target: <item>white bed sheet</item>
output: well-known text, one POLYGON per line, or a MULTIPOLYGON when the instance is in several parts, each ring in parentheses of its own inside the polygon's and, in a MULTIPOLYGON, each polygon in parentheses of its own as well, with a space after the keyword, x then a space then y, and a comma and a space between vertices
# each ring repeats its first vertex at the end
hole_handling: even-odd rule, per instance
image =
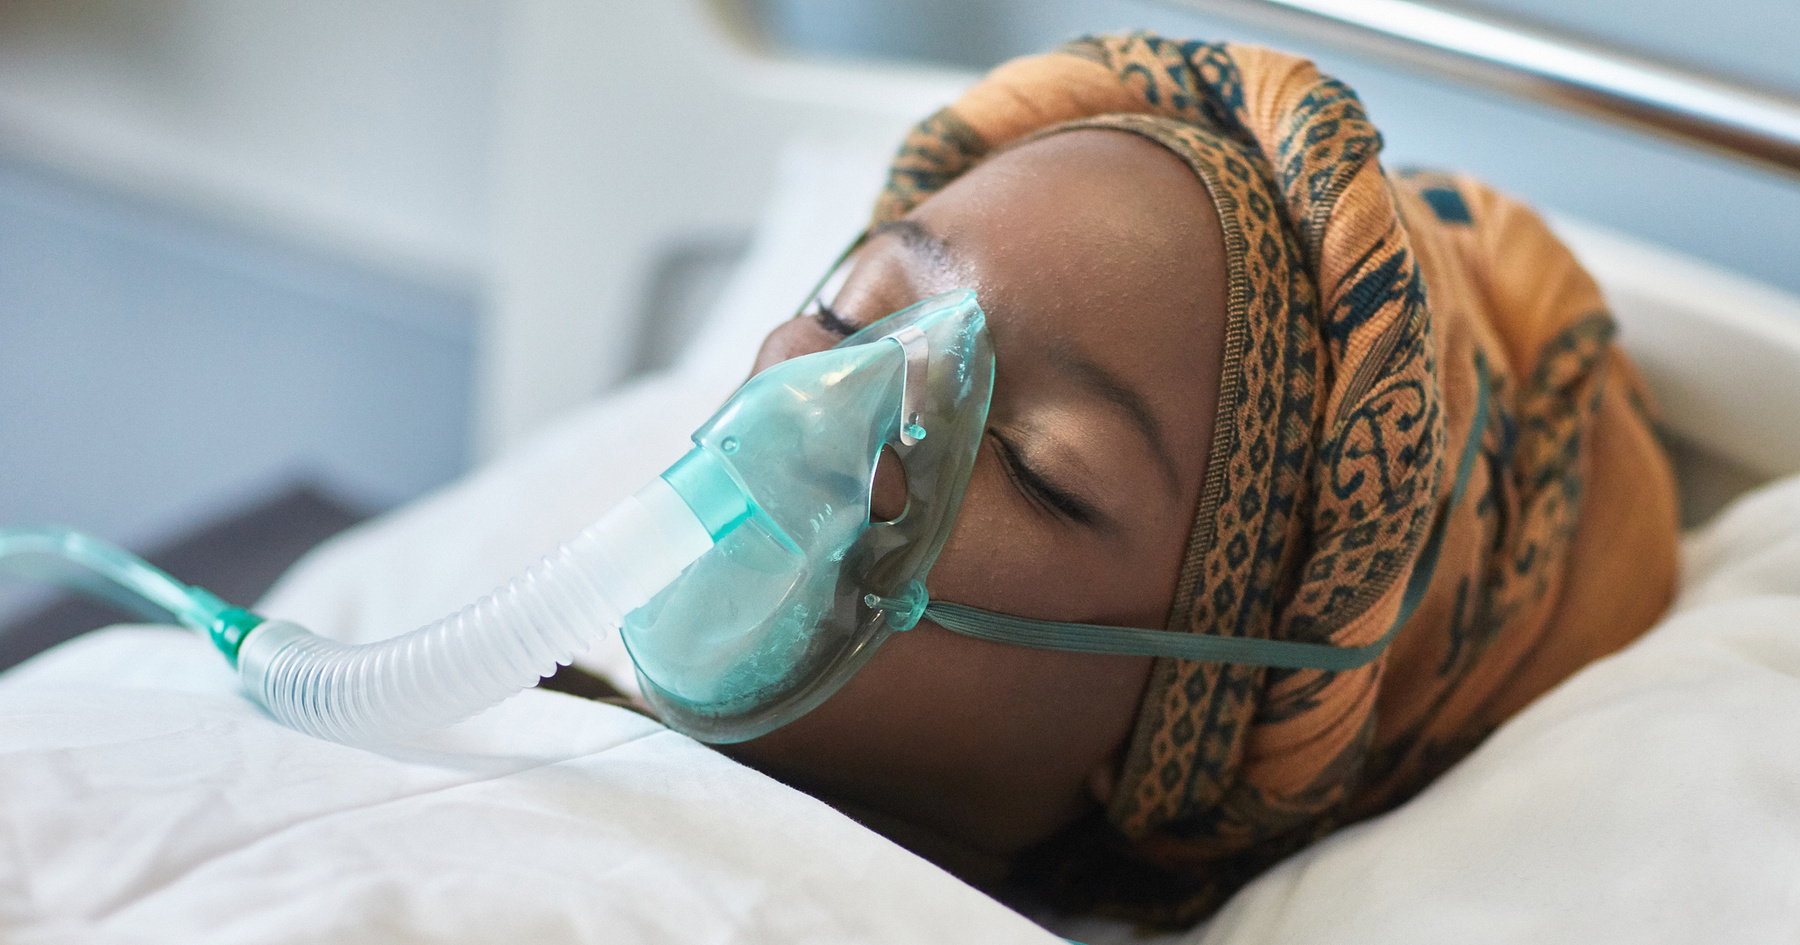
POLYGON ((374 752, 348 748, 287 731, 255 710, 237 691, 234 677, 203 640, 172 628, 121 628, 80 639, 0 677, 0 940, 8 942, 768 942, 1054 942, 1046 933, 831 809, 627 710, 536 690, 411 747, 374 752))

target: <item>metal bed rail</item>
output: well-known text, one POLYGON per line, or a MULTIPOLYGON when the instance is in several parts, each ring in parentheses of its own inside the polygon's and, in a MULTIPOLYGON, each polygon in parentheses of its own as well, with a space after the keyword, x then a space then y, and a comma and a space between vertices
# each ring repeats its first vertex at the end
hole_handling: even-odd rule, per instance
POLYGON ((1551 31, 1413 0, 1166 0, 1180 6, 1286 32, 1477 85, 1599 117, 1740 160, 1754 166, 1800 178, 1800 99, 1551 31))

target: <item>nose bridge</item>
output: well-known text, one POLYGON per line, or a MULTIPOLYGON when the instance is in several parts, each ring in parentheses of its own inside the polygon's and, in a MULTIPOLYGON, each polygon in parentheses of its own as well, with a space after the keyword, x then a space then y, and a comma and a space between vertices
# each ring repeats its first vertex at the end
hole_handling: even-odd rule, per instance
POLYGON ((899 345, 904 356, 899 429, 900 442, 907 447, 915 445, 928 433, 922 423, 930 379, 931 348, 927 335, 916 325, 908 325, 883 339, 899 345))
POLYGON ((783 362, 754 377, 694 438, 698 447, 717 457, 749 499, 754 511, 800 543, 815 529, 821 512, 836 515, 854 508, 866 516, 867 490, 882 445, 894 436, 898 420, 904 353, 892 345, 866 345, 832 349, 783 362))

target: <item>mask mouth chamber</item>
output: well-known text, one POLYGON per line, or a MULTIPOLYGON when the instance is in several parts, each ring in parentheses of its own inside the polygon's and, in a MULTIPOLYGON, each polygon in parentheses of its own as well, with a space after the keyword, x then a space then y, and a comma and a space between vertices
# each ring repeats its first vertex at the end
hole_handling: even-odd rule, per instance
MULTIPOLYGON (((664 723, 702 741, 722 744, 758 737, 801 716, 836 692, 892 633, 909 630, 923 618, 960 635, 1037 648, 1331 670, 1355 668, 1377 658, 1424 594, 1436 562, 1443 520, 1434 524, 1408 582, 1401 613, 1384 637, 1364 647, 1350 647, 1027 619, 929 599, 925 582, 956 518, 984 434, 995 379, 995 355, 974 293, 958 289, 895 312, 828 349, 777 364, 752 378, 695 434, 690 452, 537 565, 457 613, 392 639, 361 645, 343 644, 227 604, 104 542, 60 528, 0 528, 0 574, 54 582, 201 632, 235 665, 245 692, 282 724, 351 745, 400 741, 464 719, 524 690, 617 630, 632 659, 645 698, 664 723), (894 517, 871 521, 872 494, 883 450, 892 450, 904 473, 904 502, 894 517)), ((1459 501, 1480 442, 1473 434, 1462 451, 1448 508, 1459 501)))

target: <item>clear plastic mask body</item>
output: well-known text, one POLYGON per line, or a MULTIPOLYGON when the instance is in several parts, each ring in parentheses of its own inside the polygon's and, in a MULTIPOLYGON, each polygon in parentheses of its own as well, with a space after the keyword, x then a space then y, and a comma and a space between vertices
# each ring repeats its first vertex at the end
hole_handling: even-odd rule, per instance
POLYGON ((750 380, 694 437, 695 450, 663 476, 693 505, 704 505, 705 480, 727 474, 745 501, 746 520, 718 523, 718 543, 645 605, 628 614, 621 631, 647 700, 667 723, 704 741, 731 742, 753 738, 791 721, 825 700, 865 663, 888 634, 913 627, 927 604, 924 581, 953 524, 983 436, 993 387, 994 357, 983 315, 971 292, 959 291, 927 300, 867 326, 834 348, 776 364, 750 380), (891 522, 870 521, 871 491, 883 447, 893 448, 905 473, 905 510, 891 522))

